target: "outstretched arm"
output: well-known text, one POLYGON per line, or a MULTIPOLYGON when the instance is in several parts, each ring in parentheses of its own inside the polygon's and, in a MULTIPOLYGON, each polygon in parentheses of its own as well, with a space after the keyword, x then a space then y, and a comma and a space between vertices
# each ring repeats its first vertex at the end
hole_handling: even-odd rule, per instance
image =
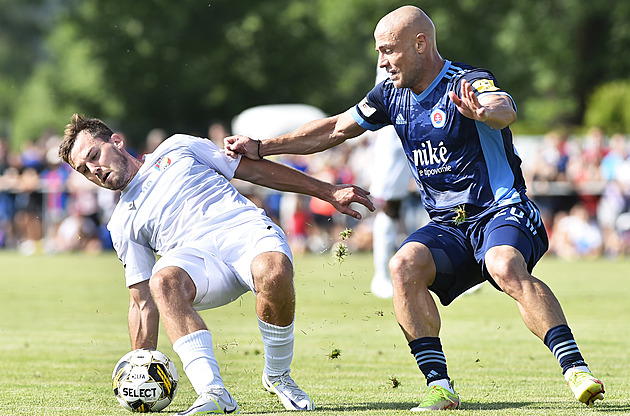
POLYGON ((149 280, 146 280, 129 287, 130 295, 130 304, 128 316, 128 323, 132 349, 145 348, 157 349, 158 339, 159 313, 156 305, 152 297, 149 286, 149 280))
POLYGON ((508 96, 496 94, 486 94, 478 98, 469 82, 462 78, 461 87, 461 98, 456 95, 453 91, 449 92, 449 96, 451 100, 456 106, 459 112, 466 117, 485 123, 493 129, 500 130, 515 122, 517 117, 512 102, 508 96))
POLYGON ((355 122, 349 111, 338 115, 310 122, 290 133, 260 142, 245 136, 232 136, 224 138, 224 147, 227 155, 234 157, 238 154, 242 154, 248 158, 256 160, 266 156, 280 154, 310 154, 319 152, 335 146, 350 138, 356 137, 366 130, 355 122))
POLYGON ((295 192, 316 197, 332 204, 340 212, 361 220, 361 214, 350 208, 350 204, 355 202, 363 205, 374 212, 374 205, 368 196, 369 192, 355 185, 335 185, 321 181, 288 166, 266 160, 251 160, 243 157, 233 177, 281 191, 295 192))

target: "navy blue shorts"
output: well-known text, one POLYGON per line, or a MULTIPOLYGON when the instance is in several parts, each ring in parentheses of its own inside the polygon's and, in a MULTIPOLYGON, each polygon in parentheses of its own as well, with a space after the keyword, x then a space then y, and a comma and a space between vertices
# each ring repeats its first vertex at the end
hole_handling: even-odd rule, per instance
POLYGON ((431 251, 436 267, 436 279, 429 289, 437 295, 443 305, 448 305, 456 298, 470 288, 487 280, 500 290, 489 274, 484 264, 485 253, 493 246, 508 245, 517 249, 523 256, 530 272, 538 261, 548 249, 548 237, 537 208, 530 200, 521 203, 507 206, 472 221, 467 221, 461 224, 431 222, 413 233, 403 242, 418 242, 427 246, 431 251))

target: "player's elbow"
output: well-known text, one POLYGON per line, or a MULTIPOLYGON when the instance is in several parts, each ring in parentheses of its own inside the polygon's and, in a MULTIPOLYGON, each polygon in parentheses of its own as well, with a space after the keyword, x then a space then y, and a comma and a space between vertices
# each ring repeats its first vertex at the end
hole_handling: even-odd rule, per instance
POLYGON ((489 118, 486 122, 491 128, 497 130, 501 130, 509 126, 515 122, 517 118, 515 111, 506 110, 502 112, 494 117, 489 118))
POLYGON ((351 116, 345 113, 338 116, 333 130, 330 136, 332 142, 336 145, 343 143, 345 140, 356 137, 365 132, 367 130, 362 127, 351 118, 351 116))
POLYGON ((517 114, 515 110, 513 109, 512 108, 508 115, 507 125, 505 126, 508 126, 516 122, 517 120, 517 114))
POLYGON ((340 131, 335 130, 329 137, 329 142, 326 148, 330 148, 338 145, 342 143, 350 137, 342 130, 340 131))

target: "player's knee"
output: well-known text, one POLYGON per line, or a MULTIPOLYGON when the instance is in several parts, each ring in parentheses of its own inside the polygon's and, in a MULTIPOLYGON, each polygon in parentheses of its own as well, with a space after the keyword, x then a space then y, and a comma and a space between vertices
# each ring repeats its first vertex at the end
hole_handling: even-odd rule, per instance
POLYGON ((430 252, 426 247, 422 246, 415 249, 411 250, 403 246, 391 259, 389 263, 390 272, 393 284, 404 286, 411 284, 416 285, 421 283, 430 284, 426 280, 432 278, 435 272, 430 252))
POLYGON ((495 281, 499 282, 504 280, 509 279, 510 273, 510 267, 509 263, 506 259, 496 258, 486 258, 486 267, 489 273, 495 281))
POLYGON ((397 278, 402 275, 404 275, 404 271, 405 265, 404 258, 397 253, 389 260, 389 268, 392 279, 397 278))
POLYGON ((288 290, 292 290, 293 284, 293 271, 291 262, 283 253, 265 253, 255 258, 251 266, 252 274, 257 293, 267 293, 282 292, 288 290))
POLYGON ((171 290, 167 289, 173 285, 168 281, 170 280, 165 273, 159 272, 151 277, 149 284, 152 293, 154 297, 159 298, 163 295, 168 293, 171 290))
POLYGON ((256 292, 260 295, 271 296, 282 294, 292 290, 293 286, 292 274, 286 273, 266 272, 268 273, 261 274, 255 281, 256 292))
POLYGON ((508 255, 500 250, 491 250, 486 254, 485 265, 490 275, 503 291, 510 294, 520 290, 521 284, 525 277, 529 276, 524 260, 515 256, 508 255))
POLYGON ((184 270, 174 267, 169 267, 161 270, 151 277, 149 284, 151 292, 156 300, 170 298, 174 296, 181 296, 189 300, 194 298, 196 289, 192 280, 184 270))

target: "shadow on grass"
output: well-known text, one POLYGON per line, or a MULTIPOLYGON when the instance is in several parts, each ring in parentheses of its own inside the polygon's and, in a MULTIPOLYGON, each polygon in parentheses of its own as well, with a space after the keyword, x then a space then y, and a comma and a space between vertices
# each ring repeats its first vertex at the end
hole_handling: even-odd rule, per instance
POLYGON ((599 407, 595 407, 591 410, 598 412, 606 412, 606 414, 617 413, 621 414, 626 415, 630 414, 630 403, 626 404, 619 404, 603 405, 599 407))
POLYGON ((585 410, 595 413, 615 414, 616 413, 628 415, 630 411, 630 404, 603 403, 599 402, 589 409, 586 405, 581 406, 577 403, 572 402, 568 404, 566 401, 550 401, 546 403, 536 402, 502 402, 484 403, 462 402, 459 408, 461 410, 480 411, 501 410, 514 409, 529 408, 533 411, 537 410, 542 411, 546 409, 557 411, 565 407, 568 411, 572 411, 576 409, 585 410))
MULTIPOLYGON (((315 413, 320 412, 369 412, 391 410, 409 411, 412 407, 418 406, 416 402, 403 402, 401 403, 361 403, 345 405, 316 405, 315 413)), ((538 402, 499 402, 495 403, 461 403, 459 410, 482 412, 529 408, 534 411, 542 411, 546 408, 557 411, 561 405, 549 403, 549 406, 543 406, 538 402)), ((625 415, 630 414, 630 404, 611 404, 596 406, 588 410, 594 414, 616 415, 614 414, 625 415)), ((281 406, 277 409, 265 411, 260 411, 251 413, 241 407, 241 412, 248 413, 255 415, 260 415, 286 413, 295 413, 290 411, 282 409, 281 406)), ((175 409, 168 409, 158 414, 171 414, 175 409)), ((179 409, 179 411, 183 411, 187 409, 179 409)), ((562 406, 566 406, 565 402, 562 406)))
MULTIPOLYGON (((529 408, 533 410, 545 410, 543 409, 557 410, 567 406, 567 402, 556 403, 551 401, 546 405, 539 402, 504 402, 482 403, 462 402, 459 408, 460 410, 477 411, 492 411, 529 408)), ((390 410, 405 410, 407 411, 413 407, 417 406, 418 402, 384 403, 362 403, 343 405, 317 405, 315 410, 324 411, 338 412, 345 411, 367 411, 390 410)), ((630 404, 600 403, 587 410, 594 413, 607 414, 619 414, 628 415, 630 412, 630 404)), ((585 405, 583 409, 587 409, 585 405)))
MULTIPOLYGON (((417 406, 419 402, 404 402, 394 403, 388 402, 384 403, 360 403, 344 405, 321 405, 317 406, 316 410, 327 411, 366 411, 389 410, 401 410, 408 411, 412 408, 417 406)), ((529 402, 503 402, 501 403, 462 403, 459 408, 462 410, 491 410, 514 409, 532 406, 535 403, 529 402)))

